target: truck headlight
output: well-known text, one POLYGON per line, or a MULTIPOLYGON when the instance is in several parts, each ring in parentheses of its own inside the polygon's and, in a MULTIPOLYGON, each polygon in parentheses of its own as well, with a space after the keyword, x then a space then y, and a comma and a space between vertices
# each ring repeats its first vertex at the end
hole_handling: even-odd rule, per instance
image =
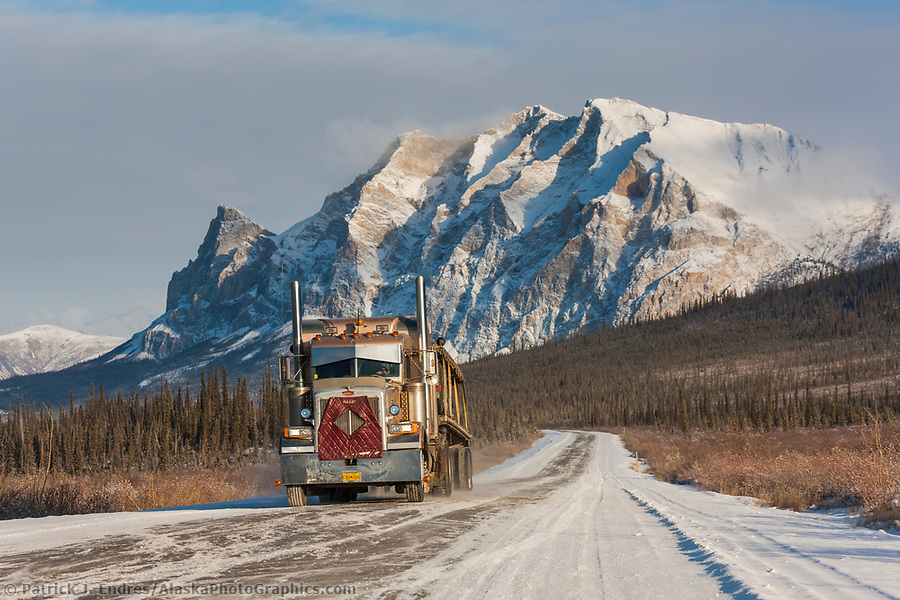
POLYGON ((284 429, 284 438, 291 439, 312 439, 312 427, 288 427, 284 429))
POLYGON ((418 433, 418 422, 400 422, 402 423, 389 424, 388 429, 389 434, 396 435, 402 434, 413 435, 418 433))
POLYGON ((399 415, 400 409, 399 405, 394 404, 390 406, 389 411, 391 415, 395 415, 395 417, 398 413, 399 415))
POLYGON ((305 408, 302 408, 300 413, 302 418, 306 419, 310 418, 312 414, 311 410, 307 407, 303 407, 305 408))

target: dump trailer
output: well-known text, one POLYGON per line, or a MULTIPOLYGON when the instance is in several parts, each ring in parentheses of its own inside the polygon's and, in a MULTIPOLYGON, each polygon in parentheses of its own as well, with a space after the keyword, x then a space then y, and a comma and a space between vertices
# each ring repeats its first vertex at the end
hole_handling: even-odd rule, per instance
POLYGON ((291 283, 292 339, 290 354, 280 357, 281 378, 288 391, 289 421, 280 442, 281 480, 291 506, 304 506, 309 496, 327 496, 336 501, 350 501, 373 487, 390 487, 412 502, 423 502, 425 494, 450 495, 454 489, 470 490, 474 484, 464 376, 445 349, 442 337, 433 342, 426 314, 424 279, 415 279, 416 315, 335 319, 302 319, 299 282, 291 283))

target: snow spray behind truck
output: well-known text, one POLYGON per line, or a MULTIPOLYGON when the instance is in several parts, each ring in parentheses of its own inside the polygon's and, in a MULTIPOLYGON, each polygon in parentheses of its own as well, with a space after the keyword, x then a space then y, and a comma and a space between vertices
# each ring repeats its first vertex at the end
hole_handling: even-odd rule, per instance
POLYGON ((291 283, 292 329, 291 354, 280 358, 281 380, 288 388, 289 420, 281 441, 281 472, 290 506, 305 506, 308 497, 326 495, 336 500, 348 501, 372 487, 392 487, 412 502, 422 502, 426 493, 450 495, 454 489, 471 490, 473 476, 464 377, 443 346, 443 337, 433 343, 426 315, 424 278, 415 278, 416 315, 343 319, 302 319, 299 282, 291 283))

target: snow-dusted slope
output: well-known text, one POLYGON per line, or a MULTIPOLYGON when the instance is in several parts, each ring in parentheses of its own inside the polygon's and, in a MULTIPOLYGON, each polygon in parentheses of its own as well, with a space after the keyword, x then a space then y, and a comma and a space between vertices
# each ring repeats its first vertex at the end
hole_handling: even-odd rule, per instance
POLYGON ((589 328, 670 313, 690 302, 728 291, 742 293, 774 280, 806 277, 827 265, 853 266, 897 254, 900 231, 897 202, 870 193, 868 181, 847 181, 837 190, 822 180, 821 152, 811 144, 770 125, 725 124, 645 107, 628 100, 588 101, 581 115, 567 118, 537 105, 470 139, 439 141, 418 131, 400 136, 371 170, 326 199, 320 212, 276 237, 232 208, 221 208, 195 260, 171 279, 167 312, 119 351, 118 356, 167 357, 207 340, 258 341, 283 335, 282 277, 301 281, 306 315, 412 314, 412 279, 419 274, 427 275, 433 327, 463 359, 499 352, 589 328))
POLYGON ((0 336, 0 380, 14 376, 60 370, 77 363, 92 359, 101 355, 122 343, 124 338, 88 335, 49 325, 36 325, 20 331, 0 336))

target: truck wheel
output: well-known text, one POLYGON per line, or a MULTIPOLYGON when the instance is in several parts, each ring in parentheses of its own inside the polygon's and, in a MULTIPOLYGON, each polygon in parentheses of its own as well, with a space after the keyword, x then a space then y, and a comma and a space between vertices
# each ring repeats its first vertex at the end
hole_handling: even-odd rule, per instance
POLYGON ((462 453, 464 449, 462 448, 453 447, 451 450, 451 465, 453 489, 456 490, 461 490, 463 483, 463 458, 462 453))
POLYGON ((305 486, 293 485, 291 486, 286 486, 288 502, 290 507, 301 507, 307 505, 307 495, 305 486))
POLYGON ((438 444, 437 458, 435 468, 435 475, 438 480, 433 487, 433 491, 436 495, 451 496, 453 488, 453 473, 451 464, 452 462, 451 457, 452 455, 448 440, 443 435, 438 444))
POLYGON ((461 471, 461 490, 470 491, 473 489, 473 468, 471 448, 469 447, 461 448, 460 462, 462 466, 461 471))
POLYGON ((420 481, 418 482, 405 483, 405 492, 408 502, 424 502, 424 483, 420 481))

